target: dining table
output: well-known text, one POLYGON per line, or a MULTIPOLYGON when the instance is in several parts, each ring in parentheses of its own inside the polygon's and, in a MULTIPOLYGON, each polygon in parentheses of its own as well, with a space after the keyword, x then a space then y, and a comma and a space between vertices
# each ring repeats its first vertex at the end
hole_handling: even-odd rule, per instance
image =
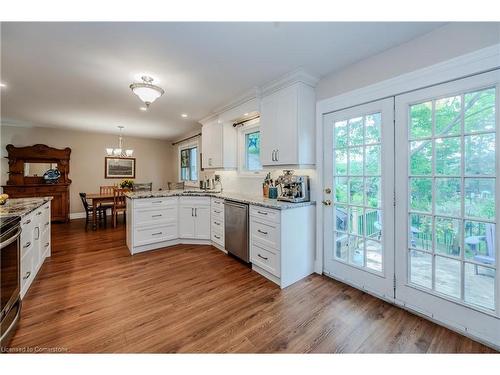
POLYGON ((92 212, 92 226, 93 230, 97 230, 97 211, 96 209, 100 204, 105 203, 113 203, 114 201, 114 195, 112 194, 88 193, 90 194, 86 194, 86 199, 90 200, 91 202, 91 206, 94 208, 92 212))

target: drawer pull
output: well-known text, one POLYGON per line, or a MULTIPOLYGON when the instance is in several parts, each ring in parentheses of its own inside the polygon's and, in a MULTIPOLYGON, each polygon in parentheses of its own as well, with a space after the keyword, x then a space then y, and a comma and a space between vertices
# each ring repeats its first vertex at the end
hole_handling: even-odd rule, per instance
POLYGON ((32 272, 28 271, 23 278, 24 280, 28 279, 31 275, 31 273, 32 272))
POLYGON ((164 201, 152 201, 153 204, 159 204, 163 202, 164 201))
POLYGON ((155 217, 160 217, 163 215, 161 214, 155 214, 157 215, 152 215, 153 219, 155 217))
POLYGON ((264 215, 268 215, 268 213, 267 212, 263 212, 259 210, 257 212, 260 214, 264 215))
POLYGON ((46 221, 45 226, 48 226, 49 224, 49 222, 47 222, 46 221))
POLYGON ((265 257, 260 254, 258 254, 259 257, 265 260, 268 260, 268 257, 265 257))
POLYGON ((26 225, 31 223, 31 219, 28 219, 27 221, 22 224, 26 225))
POLYGON ((221 224, 218 222, 214 221, 213 223, 216 225, 220 226, 221 224))
POLYGON ((268 233, 268 232, 260 230, 259 228, 257 231, 262 234, 267 235, 268 233))
POLYGON ((221 238, 221 237, 215 234, 214 233, 214 237, 220 240, 221 238))
POLYGON ((222 212, 221 211, 215 210, 213 211, 218 214, 222 212))
POLYGON ((158 232, 156 233, 152 233, 152 236, 161 235, 162 233, 163 232, 158 232))
POLYGON ((42 214, 42 213, 41 211, 37 212, 36 216, 37 215, 38 216, 42 214))
POLYGON ((49 206, 46 206, 45 209, 49 209, 49 206))
POLYGON ((29 248, 27 247, 31 246, 31 242, 27 242, 23 247, 24 248, 29 248))
POLYGON ((45 247, 48 247, 49 246, 49 242, 48 241, 45 245, 45 247))

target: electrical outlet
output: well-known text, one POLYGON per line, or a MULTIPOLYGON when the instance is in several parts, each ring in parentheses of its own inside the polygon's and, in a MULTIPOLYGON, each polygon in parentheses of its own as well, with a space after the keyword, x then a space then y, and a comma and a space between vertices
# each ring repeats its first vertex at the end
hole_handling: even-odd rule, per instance
POLYGON ((216 174, 214 175, 214 179, 216 182, 220 182, 220 175, 216 174))

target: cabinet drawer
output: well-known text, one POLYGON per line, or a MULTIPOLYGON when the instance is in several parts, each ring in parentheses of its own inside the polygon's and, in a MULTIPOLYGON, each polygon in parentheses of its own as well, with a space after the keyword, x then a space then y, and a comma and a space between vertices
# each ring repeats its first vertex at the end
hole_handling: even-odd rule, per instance
POLYGON ((177 197, 163 197, 159 198, 152 198, 140 199, 136 199, 134 203, 134 208, 153 208, 164 207, 172 205, 176 205, 177 201, 177 197))
POLYGON ((42 221, 44 225, 48 220, 50 223, 50 213, 51 215, 50 208, 50 202, 47 202, 41 207, 43 212, 42 216, 42 221))
POLYGON ((223 222, 224 220, 224 207, 212 207, 211 210, 212 219, 216 219, 223 222))
POLYGON ((165 206, 160 208, 136 209, 134 212, 134 226, 138 227, 141 226, 145 226, 168 222, 176 222, 178 219, 178 213, 177 206, 165 206))
POLYGON ((51 238, 50 233, 50 229, 46 229, 42 234, 41 239, 40 246, 42 257, 42 261, 50 254, 50 250, 51 242, 50 244, 51 238))
POLYGON ((217 231, 212 230, 211 235, 211 240, 219 245, 224 248, 224 235, 221 233, 220 233, 217 231))
POLYGON ((151 226, 142 228, 134 228, 134 246, 139 246, 159 242, 165 241, 177 238, 177 234, 178 230, 177 223, 167 223, 169 224, 151 226))
POLYGON ((21 270, 20 275, 21 293, 23 297, 27 289, 33 278, 35 277, 33 267, 33 258, 31 248, 21 259, 21 270))
POLYGON ((253 217, 250 224, 250 234, 252 239, 274 249, 279 250, 280 248, 280 224, 268 222, 264 222, 264 221, 257 218, 253 217))
POLYGON ((252 241, 251 242, 250 253, 250 257, 251 263, 256 265, 267 271, 277 277, 280 277, 280 254, 274 250, 266 248, 266 247, 252 241))
POLYGON ((280 222, 280 212, 279 210, 264 208, 259 206, 251 205, 250 208, 250 216, 252 216, 278 223, 280 222))
POLYGON ((25 256, 27 253, 31 252, 34 246, 33 242, 34 242, 32 237, 28 238, 30 239, 24 240, 26 241, 21 240, 21 245, 20 254, 21 258, 25 256))
POLYGON ((224 209, 224 200, 220 198, 211 198, 211 207, 214 208, 218 208, 222 210, 224 209))
POLYGON ((211 225, 212 229, 218 231, 222 233, 224 232, 224 221, 216 217, 212 217, 211 221, 211 225))

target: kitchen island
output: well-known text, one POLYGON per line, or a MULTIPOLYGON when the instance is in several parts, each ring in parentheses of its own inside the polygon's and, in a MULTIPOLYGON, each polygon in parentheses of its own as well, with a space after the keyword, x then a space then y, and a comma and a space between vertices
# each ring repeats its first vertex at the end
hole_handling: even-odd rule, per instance
POLYGON ((226 200, 249 204, 249 243, 251 268, 274 282, 283 288, 312 273, 315 253, 315 202, 290 203, 256 196, 245 195, 237 193, 194 190, 167 190, 163 191, 127 193, 127 245, 131 254, 167 247, 178 244, 189 244, 212 245, 225 252, 224 243, 224 204, 226 200))

